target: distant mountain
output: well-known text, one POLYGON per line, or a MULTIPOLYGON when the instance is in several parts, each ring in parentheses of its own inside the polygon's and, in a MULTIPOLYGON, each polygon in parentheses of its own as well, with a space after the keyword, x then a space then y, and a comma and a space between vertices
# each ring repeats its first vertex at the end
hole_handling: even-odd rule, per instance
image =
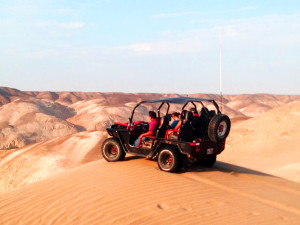
MULTIPOLYGON (((33 143, 67 135, 86 130, 90 131, 97 130, 104 130, 105 127, 116 121, 127 122, 132 109, 137 102, 144 100, 169 97, 186 96, 206 98, 213 98, 221 105, 221 99, 219 95, 213 94, 193 94, 189 95, 169 94, 145 93, 127 93, 113 92, 109 93, 95 92, 54 92, 46 91, 42 92, 34 91, 21 91, 16 89, 5 87, 0 87, 0 149, 8 149, 21 147, 33 143)), ((224 113, 230 116, 233 120, 238 119, 245 119, 259 115, 275 107, 296 101, 300 101, 300 96, 258 94, 248 95, 224 95, 222 101, 222 108, 224 113)), ((147 115, 140 114, 140 119, 147 119, 147 115)), ((181 111, 180 107, 174 107, 172 111, 181 111)), ((143 108, 144 112, 149 108, 143 108)))

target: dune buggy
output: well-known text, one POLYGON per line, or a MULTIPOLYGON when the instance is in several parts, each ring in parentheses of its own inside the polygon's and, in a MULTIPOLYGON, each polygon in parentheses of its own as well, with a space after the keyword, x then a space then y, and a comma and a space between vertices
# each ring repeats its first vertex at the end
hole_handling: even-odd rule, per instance
MULTIPOLYGON (((231 124, 229 117, 221 112, 217 103, 212 99, 208 99, 185 97, 177 97, 173 98, 167 98, 143 101, 139 102, 133 109, 131 116, 128 123, 122 123, 116 122, 106 129, 108 133, 111 137, 105 140, 101 149, 103 157, 109 162, 113 162, 123 160, 126 154, 129 153, 139 156, 146 157, 149 159, 156 158, 160 169, 169 172, 175 172, 181 169, 184 159, 195 162, 199 162, 204 166, 211 167, 216 161, 216 156, 224 150, 225 146, 225 141, 229 133, 231 124), (147 132, 149 123, 144 121, 134 121, 134 116, 137 112, 137 107, 152 104, 157 106, 156 112, 160 121, 160 124, 156 132, 153 136, 149 136, 146 141, 140 141, 138 146, 133 146, 134 141, 143 133, 147 132), (181 126, 179 130, 172 130, 169 125, 170 121, 170 116, 169 112, 171 104, 182 105, 180 114, 181 126), (212 105, 213 109, 207 108, 207 103, 212 105), (188 110, 188 106, 192 107, 193 111, 188 110)), ((144 112, 148 111, 144 107, 144 112)))

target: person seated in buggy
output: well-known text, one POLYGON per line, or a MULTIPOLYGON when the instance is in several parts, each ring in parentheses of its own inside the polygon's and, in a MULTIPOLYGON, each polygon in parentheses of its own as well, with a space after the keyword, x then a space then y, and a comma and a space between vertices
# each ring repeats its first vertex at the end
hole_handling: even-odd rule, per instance
POLYGON ((142 134, 135 140, 134 145, 135 147, 139 147, 140 140, 143 141, 151 140, 152 139, 147 137, 152 136, 154 136, 160 124, 160 118, 157 118, 157 116, 155 112, 153 111, 149 111, 149 117, 150 119, 149 128, 148 132, 142 134))
POLYGON ((191 109, 190 107, 190 110, 193 114, 194 121, 197 122, 199 120, 199 116, 197 111, 196 108, 192 107, 191 109))
POLYGON ((176 112, 173 112, 171 115, 171 117, 173 121, 170 126, 170 129, 174 129, 180 120, 180 113, 176 112))
MULTIPOLYGON (((177 139, 183 122, 183 118, 184 118, 187 111, 185 110, 184 109, 181 113, 180 115, 180 113, 176 113, 177 116, 178 114, 178 122, 177 120, 174 127, 172 127, 173 122, 172 124, 171 123, 170 130, 169 128, 166 132, 165 139, 177 139)), ((172 116, 174 114, 173 112, 172 116)), ((176 121, 172 121, 174 122, 176 121)))

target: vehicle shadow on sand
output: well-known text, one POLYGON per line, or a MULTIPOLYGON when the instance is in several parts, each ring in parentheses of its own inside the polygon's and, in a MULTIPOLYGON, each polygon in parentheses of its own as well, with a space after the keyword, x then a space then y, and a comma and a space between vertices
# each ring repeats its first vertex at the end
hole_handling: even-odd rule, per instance
MULTIPOLYGON (((258 175, 262 176, 275 177, 275 176, 265 173, 251 169, 239 166, 232 164, 219 161, 217 161, 213 166, 209 168, 205 167, 198 163, 191 163, 185 162, 183 166, 179 172, 177 173, 182 174, 189 172, 221 172, 231 174, 231 175, 244 174, 258 175)), ((152 161, 154 165, 158 167, 156 159, 152 159, 148 160, 143 157, 132 155, 127 156, 127 154, 123 161, 129 161, 133 160, 144 159, 148 161, 152 161)))
POLYGON ((179 172, 181 173, 190 172, 212 172, 216 171, 233 174, 250 174, 254 175, 267 176, 274 177, 274 176, 269 174, 258 171, 243 167, 232 164, 219 161, 217 161, 212 167, 208 168, 201 165, 197 163, 189 164, 184 165, 183 169, 179 172))
POLYGON ((125 161, 129 161, 139 159, 146 158, 144 157, 131 155, 129 156, 125 155, 127 156, 122 160, 125 161))

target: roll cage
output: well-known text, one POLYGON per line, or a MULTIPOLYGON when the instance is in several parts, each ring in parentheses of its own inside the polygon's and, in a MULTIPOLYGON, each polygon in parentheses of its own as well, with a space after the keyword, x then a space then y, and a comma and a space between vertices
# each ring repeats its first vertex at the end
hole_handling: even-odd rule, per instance
POLYGON ((168 114, 169 113, 170 103, 175 104, 183 104, 182 110, 190 103, 194 106, 197 111, 197 107, 195 103, 196 102, 197 102, 201 104, 206 113, 209 113, 208 109, 207 109, 203 103, 204 102, 208 102, 212 103, 215 107, 217 111, 217 113, 221 113, 221 112, 217 103, 212 99, 199 98, 185 97, 174 97, 172 98, 166 98, 151 100, 147 100, 139 102, 134 108, 132 112, 131 116, 129 119, 129 127, 131 126, 133 117, 136 109, 138 107, 142 104, 151 103, 161 103, 157 110, 158 114, 158 117, 160 117, 160 110, 165 104, 167 105, 167 109, 166 114, 168 114))

